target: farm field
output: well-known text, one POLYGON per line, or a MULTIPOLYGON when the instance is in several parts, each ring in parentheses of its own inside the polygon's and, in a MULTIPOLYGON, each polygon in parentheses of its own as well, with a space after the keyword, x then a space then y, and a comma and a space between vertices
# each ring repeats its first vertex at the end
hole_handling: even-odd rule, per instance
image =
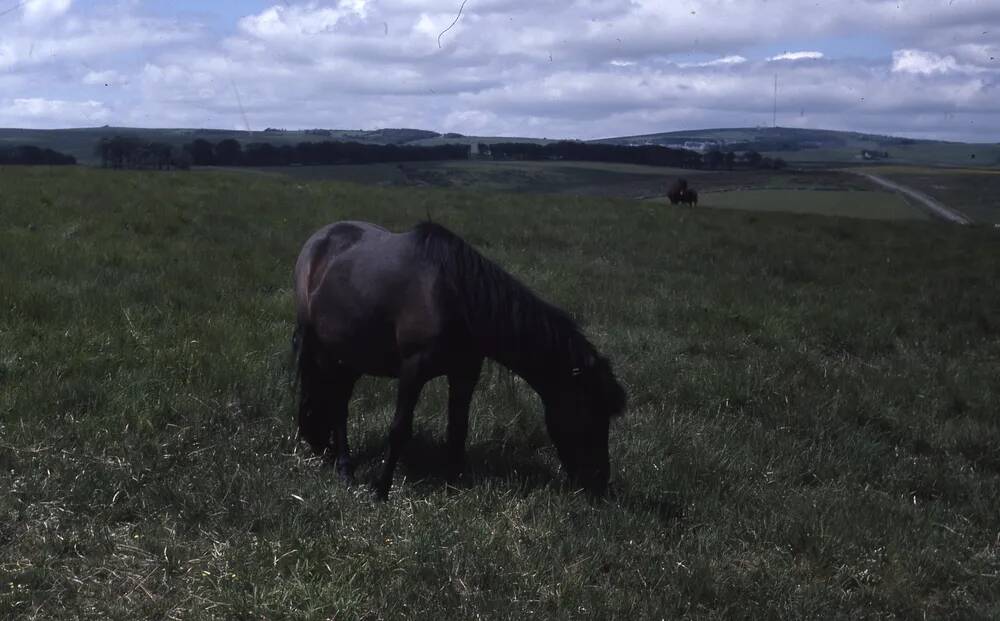
MULTIPOLYGON (((894 165, 937 166, 949 166, 958 167, 975 165, 996 167, 1000 166, 1000 146, 993 144, 953 143, 923 141, 910 145, 881 145, 873 144, 864 146, 868 148, 887 151, 891 156, 885 161, 894 165)), ((850 164, 868 167, 881 166, 879 162, 865 161, 860 157, 861 146, 852 146, 846 147, 831 147, 790 151, 765 151, 767 155, 782 158, 794 165, 845 165, 850 164)))
POLYGON ((911 187, 959 210, 976 222, 991 225, 1000 223, 1000 170, 931 168, 923 167, 899 167, 875 167, 870 172, 911 187))
MULTIPOLYGON (((996 618, 1000 611, 1000 289, 1000 261, 994 231, 919 221, 885 222, 730 209, 683 210, 625 198, 441 188, 395 188, 237 172, 146 172, 0 167, 0 618, 657 618, 786 617, 996 618), (580 318, 588 336, 610 357, 630 396, 630 410, 612 426, 612 497, 592 502, 564 486, 534 393, 501 369, 487 368, 472 405, 467 480, 450 489, 442 478, 445 390, 440 380, 424 391, 415 436, 387 503, 375 503, 365 485, 376 465, 394 401, 393 382, 366 378, 355 393, 348 430, 359 461, 358 486, 346 488, 294 441, 294 398, 290 385, 291 268, 301 244, 314 229, 336 219, 364 219, 403 231, 428 212, 540 293, 580 318)), ((869 187, 860 177, 770 174, 766 192, 812 187, 869 187)), ((742 187, 745 179, 711 184, 705 174, 698 187, 742 187)))
POLYGON ((716 207, 754 211, 771 211, 886 220, 929 220, 927 213, 910 205, 898 194, 881 191, 827 191, 778 189, 774 190, 749 190, 733 192, 703 192, 699 198, 699 207, 716 207))
MULTIPOLYGON (((560 161, 482 161, 411 162, 390 164, 273 167, 235 169, 274 175, 284 175, 297 180, 320 181, 347 181, 369 185, 456 188, 492 192, 556 193, 626 198, 640 198, 664 195, 674 180, 680 177, 689 179, 697 188, 711 191, 741 189, 858 190, 874 189, 872 185, 855 175, 839 170, 790 170, 782 171, 756 170, 710 171, 602 162, 560 161)), ((228 170, 223 168, 212 168, 213 172, 228 170)))
POLYGON ((381 164, 274 167, 248 169, 271 174, 283 174, 295 179, 308 180, 341 180, 370 185, 391 186, 446 187, 492 192, 565 193, 598 196, 639 197, 661 193, 676 176, 696 176, 707 174, 702 171, 603 162, 539 161, 434 161, 381 164))
POLYGON ((700 206, 882 219, 927 219, 926 211, 908 203, 897 194, 883 190, 856 175, 840 170, 792 170, 780 171, 758 170, 708 171, 596 162, 555 161, 527 162, 461 161, 447 162, 260 168, 250 170, 273 175, 282 174, 298 180, 342 180, 369 185, 456 188, 485 192, 511 192, 650 199, 651 203, 666 203, 665 193, 675 179, 684 177, 701 192, 700 206))

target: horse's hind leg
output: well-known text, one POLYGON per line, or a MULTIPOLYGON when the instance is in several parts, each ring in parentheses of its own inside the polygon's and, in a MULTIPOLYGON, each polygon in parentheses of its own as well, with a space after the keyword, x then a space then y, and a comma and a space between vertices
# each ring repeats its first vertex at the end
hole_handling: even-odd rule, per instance
POLYGON ((298 356, 299 378, 298 430, 301 437, 307 441, 314 453, 321 456, 325 455, 329 446, 333 421, 329 415, 332 401, 328 373, 317 350, 318 346, 313 333, 301 329, 296 332, 294 344, 298 356))
POLYGON ((332 421, 333 443, 333 451, 332 460, 335 464, 337 472, 344 479, 350 482, 353 472, 353 464, 350 457, 347 430, 348 406, 356 382, 359 376, 356 372, 339 366, 333 375, 329 389, 329 404, 332 421))
POLYGON ((463 473, 465 462, 465 449, 468 426, 469 410, 474 390, 478 381, 482 364, 482 359, 478 359, 448 374, 449 390, 447 441, 449 481, 454 482, 463 473))
POLYGON ((388 496, 396 464, 412 435, 413 417, 416 405, 423 387, 428 379, 425 375, 422 355, 413 355, 402 364, 399 376, 396 409, 389 433, 389 446, 382 473, 375 482, 375 492, 379 498, 384 499, 388 496))

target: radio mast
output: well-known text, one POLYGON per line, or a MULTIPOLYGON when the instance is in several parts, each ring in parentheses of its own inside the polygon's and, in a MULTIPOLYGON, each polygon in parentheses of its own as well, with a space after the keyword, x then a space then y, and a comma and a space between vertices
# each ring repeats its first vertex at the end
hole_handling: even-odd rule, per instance
POLYGON ((773 107, 773 111, 772 126, 776 128, 776 117, 777 99, 778 81, 778 77, 776 72, 774 75, 774 88, 773 107))

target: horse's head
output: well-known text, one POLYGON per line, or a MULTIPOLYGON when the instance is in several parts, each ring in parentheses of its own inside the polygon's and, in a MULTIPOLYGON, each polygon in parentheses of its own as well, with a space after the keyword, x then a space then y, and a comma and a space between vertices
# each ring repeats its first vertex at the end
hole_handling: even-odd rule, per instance
POLYGON ((582 366, 572 368, 568 377, 560 378, 545 400, 547 426, 562 463, 571 481, 597 495, 605 494, 610 474, 608 447, 609 420, 624 412, 627 397, 624 390, 615 378, 608 360, 596 354, 588 355, 582 366))

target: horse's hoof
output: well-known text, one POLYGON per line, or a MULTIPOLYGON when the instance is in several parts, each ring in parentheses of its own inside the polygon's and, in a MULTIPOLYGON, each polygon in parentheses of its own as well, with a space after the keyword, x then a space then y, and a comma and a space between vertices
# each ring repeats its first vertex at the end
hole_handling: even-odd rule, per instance
POLYGON ((389 491, 392 482, 386 482, 382 480, 377 480, 372 486, 373 495, 377 501, 384 501, 388 499, 389 491))
POLYGON ((354 480, 354 468, 351 463, 342 461, 336 464, 336 470, 338 478, 347 485, 353 484, 354 480))

